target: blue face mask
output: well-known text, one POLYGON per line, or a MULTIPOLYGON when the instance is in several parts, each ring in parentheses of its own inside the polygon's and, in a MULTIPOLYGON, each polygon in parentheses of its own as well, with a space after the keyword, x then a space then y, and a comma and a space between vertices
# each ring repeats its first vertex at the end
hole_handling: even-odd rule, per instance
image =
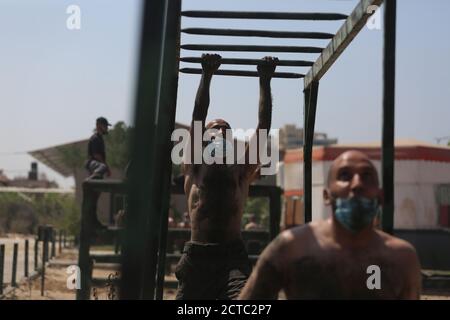
POLYGON ((350 231, 355 233, 360 231, 372 223, 374 218, 378 214, 379 210, 379 205, 377 199, 370 199, 363 197, 354 197, 350 198, 337 198, 335 202, 335 215, 336 219, 340 222, 340 224, 350 231))
POLYGON ((206 148, 208 149, 208 153, 213 157, 225 157, 232 147, 230 142, 224 139, 215 139, 208 143, 208 144, 206 148))

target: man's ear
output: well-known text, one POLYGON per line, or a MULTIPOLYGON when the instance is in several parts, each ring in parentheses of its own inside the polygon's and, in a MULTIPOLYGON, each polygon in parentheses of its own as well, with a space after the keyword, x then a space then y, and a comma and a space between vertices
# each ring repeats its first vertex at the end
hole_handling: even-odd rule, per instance
POLYGON ((323 196, 324 202, 326 206, 330 206, 332 203, 331 195, 329 189, 325 188, 323 191, 323 196))

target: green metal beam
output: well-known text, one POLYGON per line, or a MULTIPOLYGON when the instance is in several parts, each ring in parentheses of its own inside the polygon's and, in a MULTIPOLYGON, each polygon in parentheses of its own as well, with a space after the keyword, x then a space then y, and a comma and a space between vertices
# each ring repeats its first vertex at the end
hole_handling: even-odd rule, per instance
POLYGON ((385 4, 384 29, 384 54, 383 87, 383 118, 382 141, 382 182, 384 194, 384 200, 382 218, 382 227, 385 232, 392 234, 394 225, 394 176, 395 154, 394 138, 395 130, 395 68, 396 46, 396 0, 387 0, 385 4))
POLYGON ((320 20, 324 21, 341 20, 346 19, 347 15, 335 13, 315 13, 277 12, 253 12, 231 11, 183 11, 182 15, 186 17, 197 18, 206 18, 229 19, 258 19, 281 20, 320 20))
POLYGON ((311 83, 311 85, 304 90, 304 132, 303 159, 304 163, 303 170, 303 179, 304 201, 304 211, 305 223, 312 221, 312 157, 314 134, 315 119, 317 103, 319 82, 316 81, 311 83))
MULTIPOLYGON (((214 72, 215 75, 230 76, 256 77, 259 77, 259 73, 256 71, 231 70, 230 70, 218 70, 214 72)), ((305 77, 303 76, 305 75, 297 73, 279 72, 274 72, 273 78, 297 79, 305 77)), ((202 74, 202 69, 196 68, 184 68, 180 69, 180 73, 191 74, 202 74)))
POLYGON ((122 273, 120 283, 120 299, 134 300, 142 298, 144 274, 149 271, 145 269, 146 261, 149 257, 147 232, 149 228, 149 214, 156 214, 151 211, 154 196, 151 192, 154 188, 154 180, 153 175, 155 144, 155 123, 157 118, 156 111, 158 107, 161 83, 163 50, 164 46, 164 25, 167 14, 167 1, 145 1, 144 5, 138 73, 134 120, 135 129, 131 144, 131 163, 129 170, 128 210, 124 234, 122 261, 122 273))
MULTIPOLYGON (((262 61, 259 59, 253 59, 233 58, 221 58, 221 65, 229 64, 236 65, 257 65, 262 61)), ((313 61, 297 60, 277 60, 277 66, 287 66, 304 67, 313 65, 313 61)), ((195 63, 201 63, 202 59, 199 57, 184 57, 180 58, 180 62, 195 63)))
POLYGON ((270 239, 272 240, 278 235, 280 231, 281 209, 281 202, 282 190, 279 188, 275 188, 270 190, 270 194, 269 203, 270 211, 269 209, 270 214, 269 219, 270 217, 270 239))
POLYGON ((329 69, 356 36, 364 26, 367 21, 373 13, 370 9, 371 6, 380 6, 384 0, 361 0, 330 42, 321 54, 305 77, 304 82, 304 88, 309 87, 313 81, 319 81, 321 78, 329 69))
POLYGON ((221 45, 211 44, 213 45, 205 44, 184 44, 186 45, 181 45, 181 49, 187 50, 200 51, 224 51, 247 52, 274 52, 297 53, 321 53, 323 49, 319 47, 303 46, 282 46, 260 45, 221 45))
POLYGON ((81 288, 76 291, 76 300, 90 300, 90 290, 91 286, 90 279, 92 264, 89 255, 90 243, 93 236, 94 228, 92 224, 93 218, 96 214, 96 203, 98 199, 98 193, 90 188, 89 182, 84 182, 82 186, 83 190, 83 194, 81 218, 81 224, 79 242, 78 265, 80 269, 80 282, 81 288))
POLYGON ((171 152, 173 145, 171 135, 175 128, 175 124, 178 84, 180 50, 181 0, 168 0, 165 28, 164 55, 162 61, 162 73, 160 97, 160 102, 157 111, 157 120, 155 128, 156 147, 153 161, 154 165, 153 170, 154 182, 152 192, 154 196, 148 229, 149 242, 151 250, 155 247, 154 242, 157 250, 148 262, 150 263, 146 268, 147 272, 144 278, 144 285, 143 298, 162 300, 163 292, 168 225, 168 213, 170 205, 172 165, 171 152))
POLYGON ((307 32, 285 31, 254 30, 230 29, 221 29, 199 28, 187 28, 180 31, 183 33, 197 35, 224 36, 247 37, 254 37, 275 38, 298 39, 329 39, 333 38, 334 34, 327 33, 321 32, 307 32))

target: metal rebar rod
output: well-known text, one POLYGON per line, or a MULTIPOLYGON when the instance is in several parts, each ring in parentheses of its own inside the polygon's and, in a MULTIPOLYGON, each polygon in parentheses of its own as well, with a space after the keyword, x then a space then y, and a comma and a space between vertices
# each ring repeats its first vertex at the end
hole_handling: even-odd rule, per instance
POLYGON ((334 34, 321 32, 306 32, 284 31, 255 30, 233 29, 226 29, 204 28, 186 28, 181 30, 182 33, 197 35, 225 36, 250 37, 280 38, 299 39, 330 39, 334 37, 334 34))
MULTIPOLYGON (((231 58, 221 58, 221 64, 242 65, 257 65, 262 61, 259 59, 251 59, 231 58)), ((298 60, 277 60, 277 66, 295 66, 297 67, 310 66, 314 65, 312 61, 298 60)), ((183 57, 179 59, 181 62, 194 63, 201 63, 203 58, 197 57, 183 57)))
POLYGON ((45 280, 46 264, 48 253, 48 232, 46 229, 44 232, 43 246, 42 259, 41 278, 41 296, 44 296, 45 286, 45 280))
POLYGON ((343 14, 335 13, 304 13, 282 12, 250 12, 228 11, 183 11, 181 15, 185 17, 200 18, 207 18, 230 19, 256 19, 279 20, 320 20, 324 21, 343 20, 347 18, 347 15, 343 14))
MULTIPOLYGON (((214 73, 215 75, 234 76, 255 77, 259 77, 259 76, 258 72, 254 71, 229 70, 219 70, 214 73)), ((295 73, 279 72, 275 72, 273 78, 282 78, 297 79, 302 78, 305 76, 302 74, 295 73)), ((184 68, 180 69, 181 74, 182 73, 191 74, 202 74, 202 69, 190 68, 184 68)))
POLYGON ((17 285, 16 278, 17 280, 17 269, 18 247, 18 243, 14 243, 13 249, 13 253, 12 270, 11 285, 12 287, 16 287, 17 285))
POLYGON ((180 48, 185 50, 204 51, 227 51, 250 52, 274 52, 297 53, 321 53, 323 49, 319 47, 303 46, 277 46, 255 45, 216 45, 194 44, 188 44, 186 45, 181 45, 180 48))
POLYGON ((24 262, 24 276, 27 277, 29 276, 29 268, 28 270, 29 264, 29 241, 27 238, 25 241, 24 262))
POLYGON ((2 244, 0 246, 0 295, 3 294, 4 275, 4 264, 5 250, 5 246, 6 245, 2 244))
POLYGON ((53 229, 52 228, 51 235, 51 258, 54 258, 56 255, 56 231, 53 229))
POLYGON ((59 254, 63 253, 62 252, 62 236, 63 232, 61 229, 59 232, 59 254))
POLYGON ((35 271, 38 270, 38 256, 39 246, 39 242, 37 238, 35 239, 34 248, 34 269, 35 271))

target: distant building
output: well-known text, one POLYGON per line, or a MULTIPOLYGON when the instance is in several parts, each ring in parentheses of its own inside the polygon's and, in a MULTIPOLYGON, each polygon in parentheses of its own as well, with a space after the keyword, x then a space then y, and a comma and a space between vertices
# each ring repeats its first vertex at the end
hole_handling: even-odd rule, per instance
POLYGON ((0 170, 0 186, 7 186, 10 180, 8 178, 3 172, 3 170, 0 170))
POLYGON ((46 177, 42 175, 39 178, 38 171, 38 164, 35 162, 31 162, 31 169, 28 174, 28 177, 15 177, 14 179, 10 179, 5 175, 4 175, 2 170, 0 170, 0 186, 7 187, 22 188, 43 189, 58 188, 57 183, 53 181, 49 181, 46 177))
MULTIPOLYGON (((295 125, 291 124, 287 124, 279 130, 279 149, 281 150, 296 149, 302 147, 304 143, 303 138, 304 131, 303 128, 299 128, 295 125)), ((323 145, 323 146, 335 144, 337 143, 337 139, 332 138, 328 138, 327 133, 322 133, 316 132, 314 135, 314 139, 313 144, 316 145, 323 145)))

